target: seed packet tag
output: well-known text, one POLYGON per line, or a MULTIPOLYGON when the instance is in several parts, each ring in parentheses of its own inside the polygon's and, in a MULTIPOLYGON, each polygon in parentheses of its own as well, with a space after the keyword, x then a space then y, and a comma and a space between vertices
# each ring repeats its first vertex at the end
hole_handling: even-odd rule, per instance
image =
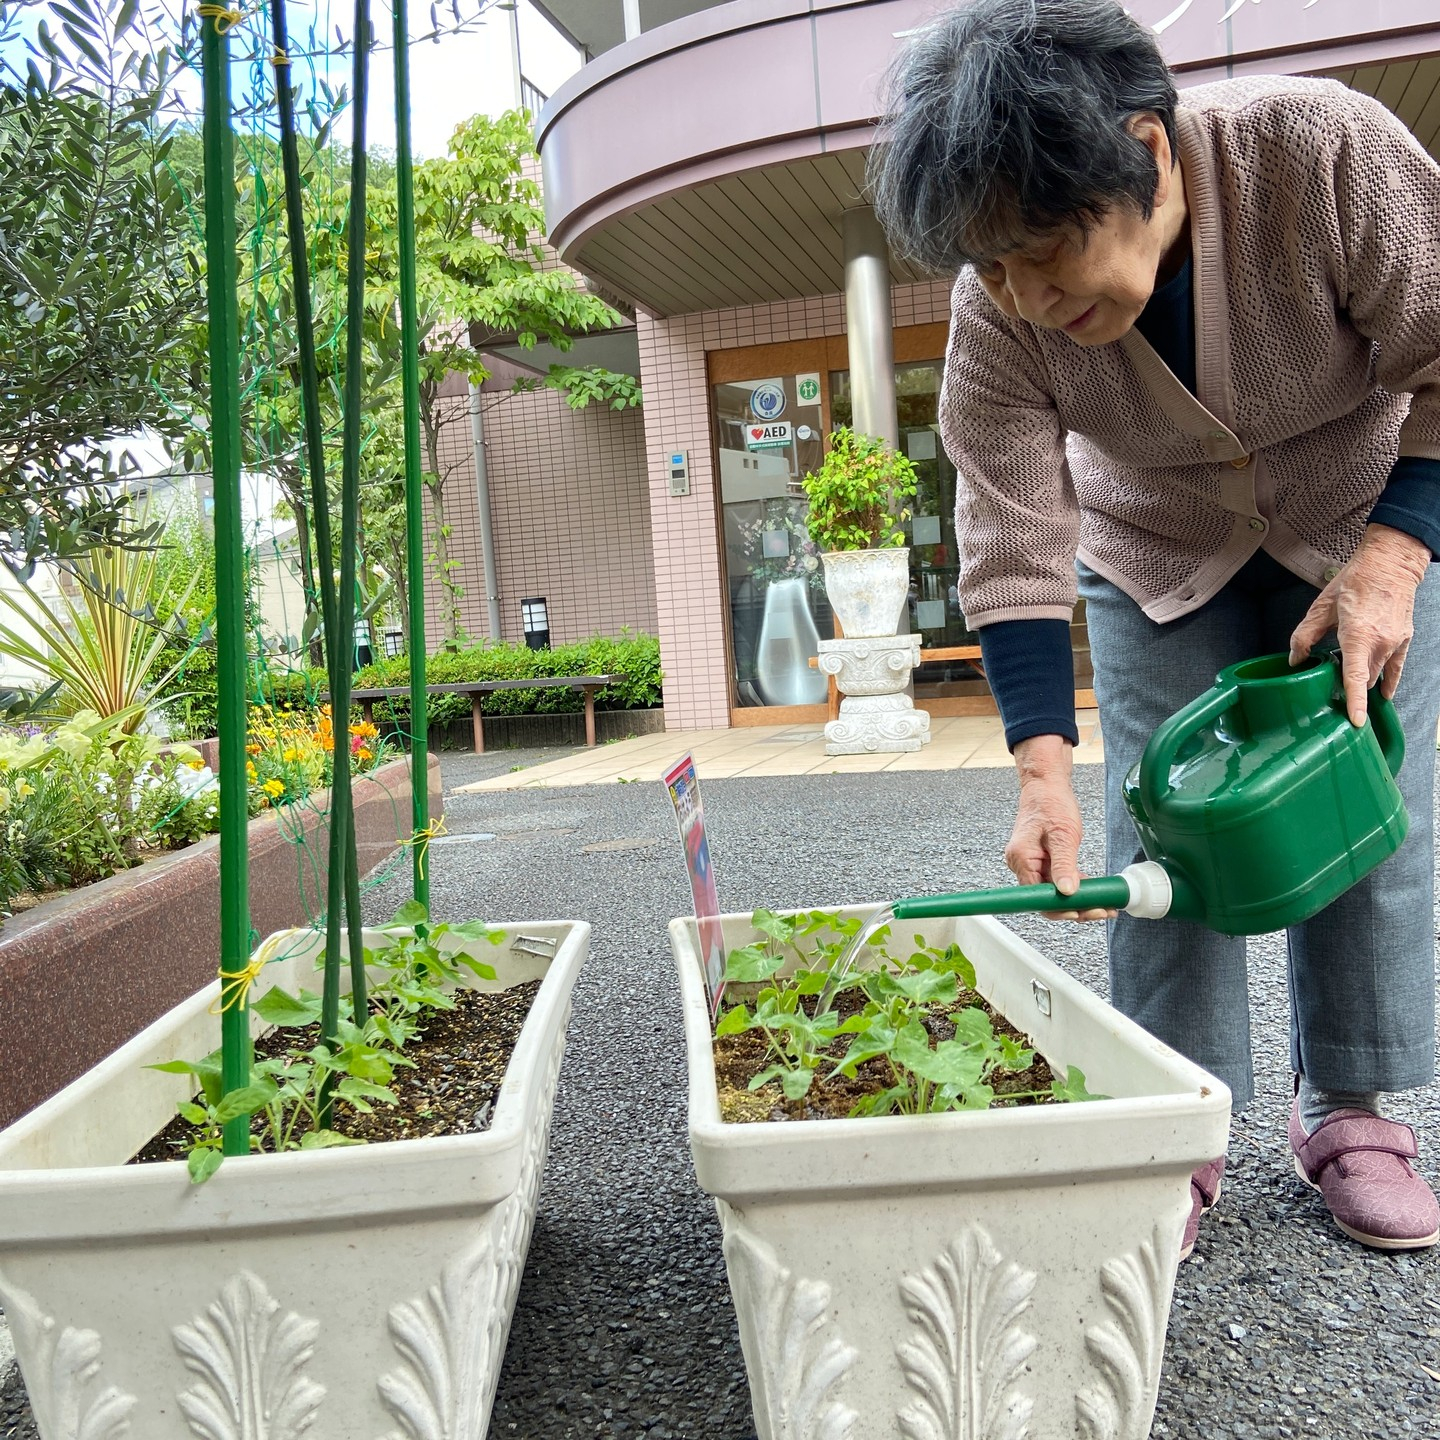
POLYGON ((692 756, 688 754, 667 771, 663 778, 675 809, 691 884, 693 904, 712 1015, 716 1012, 724 985, 725 953, 716 886, 710 859, 698 781, 692 756))

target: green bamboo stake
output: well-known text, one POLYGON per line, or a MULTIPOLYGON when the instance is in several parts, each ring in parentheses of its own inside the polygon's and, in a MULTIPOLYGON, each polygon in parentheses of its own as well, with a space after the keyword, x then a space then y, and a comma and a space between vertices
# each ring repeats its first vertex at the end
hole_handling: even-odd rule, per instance
POLYGON ((407 584, 410 600, 408 641, 411 697, 411 757, 413 840, 413 895, 429 911, 427 857, 430 822, 428 792, 428 718, 424 600, 424 561, 415 230, 411 144, 407 14, 406 0, 393 0, 394 68, 398 226, 407 547, 407 584))
MULTIPOLYGON (((210 399, 216 564, 219 767, 220 771, 220 964, 222 1007, 222 1083, 227 1093, 249 1085, 252 1062, 248 1001, 250 985, 246 755, 245 618, 240 467, 239 366, 234 164, 227 31, 234 22, 233 13, 217 5, 199 6, 202 56, 206 274, 211 392, 210 399)), ((241 1115, 223 1125, 223 1154, 234 1156, 249 1152, 249 1119, 241 1115)))
MULTIPOLYGON (((332 709, 338 670, 349 657, 338 639, 333 554, 313 318, 313 311, 293 89, 290 78, 285 0, 272 0, 271 13, 287 231, 291 256, 301 398, 306 455, 316 547, 319 553, 319 597, 332 709)), ((328 852, 325 962, 323 974, 321 1030, 326 1041, 335 1042, 338 1036, 344 879, 346 849, 344 829, 336 834, 337 808, 332 792, 331 813, 332 829, 328 852)))
POLYGON ((370 29, 368 0, 356 0, 352 92, 353 116, 347 264, 346 360, 342 444, 340 573, 333 647, 338 659, 332 685, 333 759, 331 846, 336 846, 335 821, 343 819, 343 844, 347 919, 350 937, 353 1015, 360 1025, 367 1014, 365 973, 351 782, 350 720, 355 618, 356 563, 358 544, 359 474, 364 370, 364 315, 366 239, 366 123, 370 29))

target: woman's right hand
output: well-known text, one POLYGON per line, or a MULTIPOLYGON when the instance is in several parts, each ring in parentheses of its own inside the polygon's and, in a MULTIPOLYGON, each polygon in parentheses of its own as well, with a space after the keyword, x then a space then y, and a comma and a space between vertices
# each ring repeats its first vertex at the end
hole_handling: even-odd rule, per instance
MULTIPOLYGON (((1014 756, 1020 780, 1020 795, 1016 821, 1003 858, 1020 884, 1053 883, 1062 894, 1073 894, 1079 884, 1078 850, 1083 834, 1083 824, 1072 784, 1072 753, 1070 743, 1061 736, 1043 735, 1024 740, 1015 747, 1014 756)), ((1116 912, 1103 909, 1046 912, 1044 918, 1058 920, 1088 920, 1112 918, 1116 912)))

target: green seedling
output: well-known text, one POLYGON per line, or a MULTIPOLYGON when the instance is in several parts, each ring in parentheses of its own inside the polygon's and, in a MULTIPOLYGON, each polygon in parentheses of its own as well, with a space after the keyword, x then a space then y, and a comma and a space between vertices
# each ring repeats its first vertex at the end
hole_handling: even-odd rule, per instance
MULTIPOLYGON (((978 1006, 955 1007, 976 986, 975 968, 956 944, 940 949, 916 934, 912 951, 903 961, 888 953, 888 926, 868 937, 874 963, 866 968, 840 966, 861 921, 818 910, 785 917, 761 908, 752 914, 752 923, 763 939, 729 953, 725 984, 759 986, 751 1005, 737 1004, 721 1014, 714 1033, 719 1037, 757 1031, 764 1037, 770 1062, 748 1082, 752 1091, 777 1081, 788 1101, 804 1099, 822 1070, 854 1079, 861 1066, 878 1060, 887 1068, 889 1084, 859 1100, 850 1112, 854 1116, 931 1113, 989 1108, 996 1099, 995 1081, 1002 1073, 1021 1074, 1034 1064, 1034 1051, 1009 1035, 996 1033, 989 1015, 978 1006), (863 1007, 842 1022, 834 1006, 837 996, 852 989, 864 993, 863 1007), (954 1029, 953 1036, 934 1041, 926 1021, 943 1018, 954 1029), (837 1060, 831 1046, 841 1035, 850 1037, 845 1054, 837 1060)), ((1089 1093, 1082 1073, 1074 1067, 1044 1091, 1005 1092, 1004 1102, 1042 1098, 1070 1102, 1105 1098, 1089 1093)))
MULTIPOLYGON (((454 1008, 453 991, 469 977, 495 980, 495 968, 462 950, 439 943, 448 936, 458 941, 500 943, 504 935, 478 922, 429 924, 425 907, 413 899, 402 906, 383 929, 389 943, 365 951, 365 965, 374 979, 368 993, 369 1014, 363 1028, 341 1017, 334 1047, 299 1037, 277 1054, 252 1063, 250 1084, 223 1095, 219 1050, 198 1061, 172 1060, 149 1067, 166 1073, 187 1074, 197 1081, 197 1096, 179 1105, 178 1112, 193 1128, 184 1145, 191 1181, 201 1184, 221 1166, 223 1125, 231 1119, 263 1114, 264 1122, 251 1137, 251 1151, 285 1152, 363 1143, 321 1123, 330 1100, 339 1099, 361 1113, 397 1102, 391 1084, 397 1070, 415 1064, 403 1054, 406 1043, 419 1031, 427 1012, 454 1008)), ((321 1021, 322 997, 302 988, 296 995, 274 985, 249 1007, 265 1024, 279 1030, 305 1031, 321 1021)))

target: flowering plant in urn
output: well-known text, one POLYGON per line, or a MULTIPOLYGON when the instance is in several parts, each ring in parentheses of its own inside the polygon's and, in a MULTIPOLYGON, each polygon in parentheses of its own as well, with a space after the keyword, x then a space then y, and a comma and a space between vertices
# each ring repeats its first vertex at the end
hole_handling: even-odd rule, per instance
POLYGON ((875 637, 895 635, 908 591, 908 556, 902 523, 910 514, 904 503, 916 493, 916 476, 910 461, 882 441, 841 427, 831 434, 829 451, 818 471, 807 474, 802 482, 810 504, 806 527, 823 554, 827 593, 847 637, 875 637))

